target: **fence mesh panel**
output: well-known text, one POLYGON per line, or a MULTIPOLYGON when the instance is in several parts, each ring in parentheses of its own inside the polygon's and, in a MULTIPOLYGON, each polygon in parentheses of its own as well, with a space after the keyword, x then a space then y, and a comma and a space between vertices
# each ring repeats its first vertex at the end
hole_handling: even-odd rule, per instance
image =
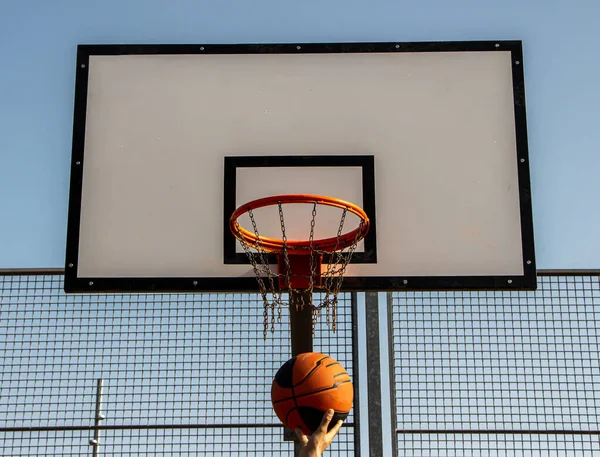
POLYGON ((544 455, 583 456, 600 456, 600 289, 598 275, 540 276, 538 290, 534 292, 445 292, 393 293, 391 299, 393 370, 392 377, 396 420, 398 456, 540 456, 544 455))
MULTIPOLYGON (((247 294, 131 294, 65 295, 62 291, 62 275, 0 275, 0 455, 8 457, 42 455, 64 456, 91 455, 98 378, 104 382, 100 455, 179 455, 292 455, 292 444, 283 440, 283 430, 271 411, 269 396, 271 378, 290 353, 288 313, 282 312, 282 321, 263 342, 261 297, 247 294)), ((600 288, 598 275, 540 276, 537 292, 417 292, 391 294, 391 325, 392 381, 398 456, 600 456, 600 288)), ((315 349, 336 357, 357 379, 353 364, 351 296, 345 294, 339 307, 338 332, 332 335, 321 318, 316 332, 315 349)), ((341 456, 354 455, 355 431, 351 415, 328 455, 341 456)))
MULTIPOLYGON (((98 380, 103 379, 102 412, 104 416, 100 440, 102 456, 138 455, 153 456, 215 455, 292 455, 293 443, 283 440, 283 428, 273 413, 270 401, 270 385, 275 372, 290 356, 289 313, 285 310, 273 333, 263 340, 263 308, 260 296, 245 294, 121 294, 67 295, 62 291, 63 275, 0 275, 0 455, 8 457, 42 455, 64 456, 93 454, 88 440, 93 439, 98 380)), ((351 295, 343 295, 338 306, 338 326, 335 335, 320 321, 316 330, 315 349, 338 359, 353 376, 352 313, 351 295)), ((351 414, 332 448, 332 455, 354 455, 354 419, 351 414)))

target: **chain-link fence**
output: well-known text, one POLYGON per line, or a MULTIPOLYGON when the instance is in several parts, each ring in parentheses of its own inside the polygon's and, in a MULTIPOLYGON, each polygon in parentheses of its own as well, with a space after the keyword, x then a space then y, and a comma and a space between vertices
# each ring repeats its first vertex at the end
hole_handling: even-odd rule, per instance
POLYGON ((393 293, 391 299, 393 366, 393 391, 395 402, 398 456, 600 456, 600 288, 598 275, 550 275, 539 277, 538 291, 532 292, 445 292, 393 293))
MULTIPOLYGON (((270 400, 270 385, 275 372, 290 357, 289 312, 281 313, 281 323, 263 341, 263 304, 259 295, 237 294, 123 294, 67 295, 62 292, 63 276, 59 274, 0 275, 0 455, 5 457, 98 455, 107 456, 203 456, 293 455, 293 443, 284 439, 284 430, 272 411, 270 400), (97 446, 88 444, 98 432, 97 446)), ((353 363, 353 309, 351 295, 341 295, 338 309, 337 332, 332 334, 322 321, 318 323, 314 348, 338 359, 356 379, 353 363)), ((353 456, 356 432, 354 418, 351 414, 333 446, 331 456, 353 456)))
MULTIPOLYGON (((282 428, 271 410, 269 393, 272 376, 290 354, 288 312, 281 313, 282 322, 263 340, 263 308, 259 294, 126 294, 64 295, 61 274, 0 275, 0 456, 101 456, 292 455, 293 443, 284 440, 282 428), (103 384, 100 409, 105 418, 96 426, 99 379, 103 384), (88 444, 97 432, 99 447, 88 444)), ((395 439, 393 451, 401 456, 600 456, 600 287, 598 274, 542 275, 536 292, 411 292, 390 294, 390 350, 395 439)), ((355 296, 341 296, 337 333, 331 334, 322 318, 316 332, 315 349, 337 358, 351 372, 358 391, 355 296)), ((358 413, 354 410, 330 451, 331 456, 359 455, 358 413)), ((369 369, 368 378, 373 381, 379 375, 369 369)), ((386 376, 387 367, 383 363, 381 376, 386 376)))

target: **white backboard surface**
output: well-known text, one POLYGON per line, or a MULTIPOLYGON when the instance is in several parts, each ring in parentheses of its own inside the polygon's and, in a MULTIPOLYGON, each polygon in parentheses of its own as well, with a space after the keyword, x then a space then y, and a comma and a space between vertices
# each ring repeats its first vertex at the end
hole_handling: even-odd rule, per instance
MULTIPOLYGON (((235 181, 225 183, 224 158, 263 157, 371 156, 374 164, 373 188, 375 213, 368 216, 376 223, 376 262, 350 264, 347 289, 361 290, 411 288, 487 287, 529 287, 534 264, 525 131, 520 132, 521 93, 515 86, 515 43, 501 44, 486 50, 447 50, 420 52, 211 52, 160 52, 122 52, 112 47, 80 47, 75 123, 73 178, 67 255, 67 289, 146 289, 185 290, 193 282, 198 290, 247 290, 253 275, 250 264, 225 262, 224 200, 230 188, 235 188, 235 205, 272 194, 301 193, 330 195, 363 205, 363 168, 339 165, 313 166, 257 166, 236 168, 235 181)), ((304 212, 289 212, 287 220, 295 238, 304 236, 300 226, 310 224, 304 212)), ((334 217, 323 213, 321 233, 337 228, 334 217)), ((264 232, 278 230, 278 220, 271 215, 263 220, 264 232)))

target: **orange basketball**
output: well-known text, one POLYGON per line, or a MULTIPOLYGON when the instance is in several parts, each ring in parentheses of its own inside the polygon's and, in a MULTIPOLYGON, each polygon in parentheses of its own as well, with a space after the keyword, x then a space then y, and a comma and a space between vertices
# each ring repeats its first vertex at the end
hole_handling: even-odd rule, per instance
POLYGON ((277 416, 284 425, 293 430, 298 427, 307 435, 312 434, 318 427, 327 409, 334 409, 334 415, 328 427, 333 427, 340 420, 345 420, 352 406, 353 400, 353 389, 350 377, 342 365, 334 359, 321 353, 303 353, 287 361, 278 371, 272 384, 271 396, 273 407, 277 416))

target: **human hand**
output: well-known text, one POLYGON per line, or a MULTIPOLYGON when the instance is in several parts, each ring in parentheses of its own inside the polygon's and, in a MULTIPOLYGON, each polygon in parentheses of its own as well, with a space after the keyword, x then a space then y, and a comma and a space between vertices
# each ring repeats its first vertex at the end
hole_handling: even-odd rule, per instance
POLYGON ((331 443, 341 428, 343 421, 340 420, 328 431, 329 424, 334 414, 333 410, 329 409, 324 415, 319 427, 309 438, 297 427, 295 431, 299 439, 302 446, 302 450, 299 455, 299 457, 320 457, 324 451, 331 443))

